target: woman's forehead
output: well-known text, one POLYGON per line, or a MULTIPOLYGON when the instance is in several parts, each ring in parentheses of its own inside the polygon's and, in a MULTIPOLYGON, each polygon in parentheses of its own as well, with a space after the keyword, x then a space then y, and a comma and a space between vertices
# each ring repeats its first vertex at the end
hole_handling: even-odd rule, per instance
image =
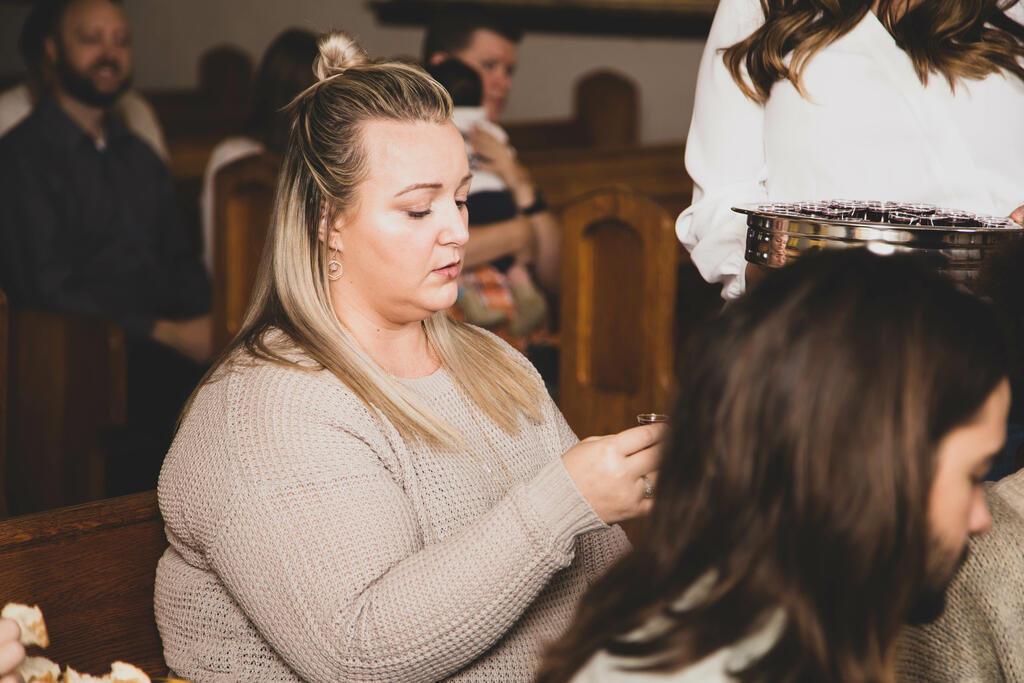
POLYGON ((454 178, 461 179, 468 170, 468 162, 462 137, 452 123, 372 121, 363 126, 362 136, 367 158, 367 180, 401 184, 406 183, 440 182, 446 184, 454 178))

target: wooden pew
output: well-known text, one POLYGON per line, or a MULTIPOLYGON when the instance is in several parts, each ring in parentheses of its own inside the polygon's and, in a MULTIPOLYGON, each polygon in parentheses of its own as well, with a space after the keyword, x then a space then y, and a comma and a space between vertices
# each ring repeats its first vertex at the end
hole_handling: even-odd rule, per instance
POLYGON ((675 311, 678 247, 670 215, 652 200, 626 188, 610 188, 587 194, 567 206, 562 214, 561 344, 559 392, 560 406, 570 426, 580 435, 613 433, 636 424, 635 416, 642 412, 668 412, 675 383, 675 311))
POLYGON ((683 148, 681 144, 625 147, 606 149, 551 149, 540 151, 521 152, 519 156, 550 205, 557 208, 566 205, 575 198, 594 190, 612 185, 623 185, 660 203, 673 219, 689 204, 692 192, 692 181, 686 173, 683 164, 683 148))
POLYGON ((170 144, 179 139, 194 135, 207 136, 222 136, 239 132, 247 114, 251 92, 253 65, 248 54, 233 45, 213 46, 201 55, 198 67, 198 86, 194 88, 145 91, 145 95, 153 105, 170 144))
POLYGON ((124 424, 126 407, 125 388, 126 351, 123 331, 112 323, 82 316, 15 309, 11 311, 10 333, 7 474, 8 507, 13 515, 99 499, 104 493, 105 465, 104 439, 111 428, 124 424))
POLYGON ((223 139, 243 132, 250 102, 253 66, 248 54, 234 46, 222 45, 211 48, 200 57, 198 88, 150 90, 144 94, 152 104, 163 127, 169 152, 169 165, 185 225, 196 233, 200 230, 199 201, 204 171, 213 148, 223 139))
POLYGON ((280 160, 269 153, 241 159, 220 169, 215 178, 214 194, 213 285, 213 338, 215 352, 223 349, 239 330, 247 308, 269 228, 280 160))
POLYGON ((48 657, 63 667, 68 665, 83 673, 102 674, 108 671, 112 661, 119 660, 134 664, 152 676, 166 676, 167 669, 154 617, 153 597, 156 565, 167 544, 154 490, 142 493, 84 504, 0 521, 0 605, 10 601, 40 605, 47 623, 51 644, 47 649, 30 648, 29 654, 48 657))
POLYGON ((9 306, 7 298, 4 292, 0 289, 0 520, 7 516, 7 431, 9 368, 8 364, 9 348, 9 306))
POLYGON ((593 148, 631 146, 636 144, 639 118, 637 86, 627 77, 605 69, 586 74, 578 80, 575 89, 574 114, 568 120, 515 122, 504 124, 512 145, 519 151, 558 148, 593 148))

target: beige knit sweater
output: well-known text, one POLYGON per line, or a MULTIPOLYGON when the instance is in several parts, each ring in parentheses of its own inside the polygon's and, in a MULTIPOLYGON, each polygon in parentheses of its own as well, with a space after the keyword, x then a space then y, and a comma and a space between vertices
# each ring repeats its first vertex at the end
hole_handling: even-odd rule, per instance
POLYGON ((897 648, 897 679, 902 681, 971 682, 1024 681, 1024 469, 989 488, 986 494, 994 524, 990 533, 970 541, 970 557, 951 584, 944 613, 936 622, 927 626, 908 629, 897 648))
POLYGON ((235 369, 200 392, 167 456, 159 482, 159 500, 170 544, 158 566, 154 607, 167 661, 176 674, 200 683, 230 681, 423 681, 449 678, 478 681, 530 681, 544 646, 568 625, 581 592, 629 547, 620 529, 603 524, 569 478, 559 456, 577 441, 554 404, 545 398, 542 423, 523 421, 520 433, 511 437, 479 413, 475 424, 461 394, 442 370, 426 378, 402 381, 468 437, 473 453, 409 446, 390 424, 382 423, 333 375, 265 364, 235 369), (504 474, 486 440, 490 440, 515 481, 507 495, 500 486, 504 474), (498 482, 480 465, 490 465, 498 482))

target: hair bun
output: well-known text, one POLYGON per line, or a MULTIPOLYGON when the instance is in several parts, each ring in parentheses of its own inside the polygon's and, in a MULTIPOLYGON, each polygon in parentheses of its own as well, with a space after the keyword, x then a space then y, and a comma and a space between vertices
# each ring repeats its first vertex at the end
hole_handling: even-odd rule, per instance
POLYGON ((313 67, 314 73, 318 80, 323 80, 344 73, 348 68, 369 63, 369 59, 364 50, 348 35, 340 31, 335 31, 324 35, 318 41, 319 54, 314 61, 313 67))

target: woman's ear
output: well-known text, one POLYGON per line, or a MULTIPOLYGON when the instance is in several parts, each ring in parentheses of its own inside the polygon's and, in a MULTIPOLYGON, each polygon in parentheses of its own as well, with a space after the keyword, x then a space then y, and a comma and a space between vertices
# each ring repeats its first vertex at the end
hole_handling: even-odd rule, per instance
POLYGON ((344 222, 341 216, 331 217, 325 212, 321 217, 319 227, 319 238, 330 250, 339 252, 343 250, 341 232, 344 222))

